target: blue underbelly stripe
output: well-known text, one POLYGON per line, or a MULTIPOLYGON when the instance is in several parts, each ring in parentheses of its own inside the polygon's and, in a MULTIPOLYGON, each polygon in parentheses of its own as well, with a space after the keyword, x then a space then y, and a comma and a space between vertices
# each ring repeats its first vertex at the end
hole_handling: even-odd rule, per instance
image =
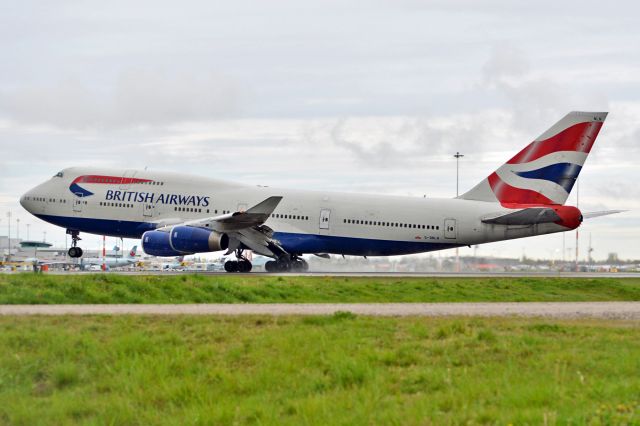
MULTIPOLYGON (((296 254, 315 253, 327 253, 360 256, 383 256, 420 253, 458 247, 456 244, 427 242, 421 241, 399 241, 324 235, 280 232, 274 232, 274 238, 278 240, 287 252, 296 254)), ((140 238, 144 232, 155 228, 154 224, 144 222, 59 216, 45 215, 35 215, 39 218, 55 225, 69 229, 100 235, 130 238, 140 238)))
POLYGON ((100 235, 130 238, 140 238, 145 231, 155 229, 155 225, 150 223, 134 221, 124 221, 108 219, 100 219, 62 216, 42 215, 35 215, 39 218, 55 225, 69 229, 100 235))
POLYGON ((409 241, 399 241, 324 235, 275 232, 273 237, 278 240, 286 251, 297 254, 312 253, 326 253, 362 256, 383 256, 419 253, 454 248, 459 245, 440 243, 409 241))

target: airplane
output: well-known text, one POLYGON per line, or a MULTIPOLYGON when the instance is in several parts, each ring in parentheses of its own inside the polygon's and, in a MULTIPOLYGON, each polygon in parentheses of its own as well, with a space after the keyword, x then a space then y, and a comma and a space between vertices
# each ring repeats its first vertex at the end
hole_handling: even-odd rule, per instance
POLYGON ((105 256, 105 258, 98 257, 92 258, 81 258, 80 264, 82 268, 87 268, 93 266, 98 266, 102 267, 104 265, 108 269, 122 267, 132 265, 138 262, 137 258, 136 260, 137 245, 133 246, 127 256, 112 256, 114 255, 105 256))
POLYGON ((161 268, 163 270, 179 270, 184 269, 185 265, 184 256, 179 256, 175 258, 174 258, 172 262, 168 262, 162 263, 161 268))
POLYGON ((68 256, 81 257, 80 232, 128 238, 141 238, 142 248, 147 254, 157 256, 179 256, 226 250, 226 255, 235 254, 236 260, 225 261, 226 272, 250 272, 251 263, 244 254, 249 250, 272 259, 264 265, 268 272, 304 271, 309 267, 302 254, 314 254, 325 258, 330 254, 361 256, 404 255, 575 230, 584 219, 620 212, 622 210, 582 213, 576 206, 564 205, 606 118, 607 112, 571 112, 555 124, 469 191, 453 199, 442 199, 271 188, 183 174, 142 170, 121 170, 86 167, 68 167, 23 195, 20 204, 36 217, 66 229, 73 241, 68 256))

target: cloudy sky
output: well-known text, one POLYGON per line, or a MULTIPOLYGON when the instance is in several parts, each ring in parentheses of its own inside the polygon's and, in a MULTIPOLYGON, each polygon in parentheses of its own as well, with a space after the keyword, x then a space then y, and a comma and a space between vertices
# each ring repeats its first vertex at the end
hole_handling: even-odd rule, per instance
MULTIPOLYGON (((570 110, 611 111, 580 178, 580 206, 582 210, 627 209, 631 212, 586 222, 581 228, 583 254, 591 234, 595 258, 604 258, 612 251, 624 258, 640 258, 640 57, 640 8, 637 2, 553 1, 532 2, 451 0, 431 1, 180 1, 113 1, 3 2, 0 19, 0 234, 7 234, 6 210, 21 220, 23 238, 29 222, 31 235, 64 245, 65 232, 30 216, 16 202, 21 194, 66 166, 95 165, 192 172, 207 176, 277 186, 436 197, 455 196, 455 151, 462 152, 460 183, 462 192, 474 185, 570 110)), ((561 257, 562 234, 480 246, 478 254, 504 256, 561 257)), ((574 234, 566 237, 566 248, 574 248, 574 234)), ((97 246, 99 239, 91 237, 84 246, 97 246)))

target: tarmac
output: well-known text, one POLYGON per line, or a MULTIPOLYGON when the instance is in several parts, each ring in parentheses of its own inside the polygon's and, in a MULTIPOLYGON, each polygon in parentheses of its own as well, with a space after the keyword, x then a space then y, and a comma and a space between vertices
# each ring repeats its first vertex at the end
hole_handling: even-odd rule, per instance
POLYGON ((121 304, 33 305, 0 305, 0 315, 8 316, 43 315, 220 315, 227 316, 250 315, 269 315, 273 316, 294 315, 329 315, 339 312, 349 312, 359 315, 393 317, 415 316, 428 317, 474 316, 479 317, 535 317, 573 319, 578 318, 590 318, 624 320, 640 320, 640 302, 493 302, 491 303, 355 303, 261 304, 121 304))
MULTIPOLYGON (((212 272, 206 271, 109 271, 105 273, 128 275, 174 275, 187 274, 254 277, 267 276, 282 276, 287 277, 304 276, 358 277, 381 278, 455 278, 529 278, 533 277, 544 278, 583 278, 587 279, 602 278, 640 278, 640 273, 636 272, 504 272, 492 273, 462 272, 458 273, 454 272, 346 272, 338 271, 334 272, 326 271, 293 273, 268 273, 264 272, 238 273, 231 274, 219 271, 212 272)), ((52 271, 47 274, 90 274, 103 273, 99 271, 88 271, 60 272, 52 271)))

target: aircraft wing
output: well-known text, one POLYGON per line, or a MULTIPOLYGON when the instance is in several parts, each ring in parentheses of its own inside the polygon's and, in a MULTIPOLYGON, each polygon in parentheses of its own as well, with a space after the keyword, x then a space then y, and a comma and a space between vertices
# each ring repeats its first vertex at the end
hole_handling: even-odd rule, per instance
POLYGON ((550 223, 560 221, 561 217, 552 208, 540 207, 533 207, 531 208, 527 208, 514 212, 505 214, 501 213, 497 213, 493 215, 489 215, 483 218, 482 222, 491 224, 510 225, 529 225, 543 223, 550 223))
MULTIPOLYGON (((285 252, 273 237, 273 230, 264 224, 282 200, 283 196, 272 196, 245 211, 240 211, 208 218, 186 221, 179 223, 171 223, 171 226, 176 225, 196 227, 227 234, 229 241, 228 254, 232 252, 242 244, 257 253, 269 256, 280 254, 285 252)), ((169 224, 156 229, 169 231, 169 224)))
POLYGON ((239 211, 213 217, 193 220, 176 223, 171 223, 170 225, 192 226, 222 232, 234 231, 261 225, 266 221, 282 199, 282 196, 272 196, 245 211, 239 211))

